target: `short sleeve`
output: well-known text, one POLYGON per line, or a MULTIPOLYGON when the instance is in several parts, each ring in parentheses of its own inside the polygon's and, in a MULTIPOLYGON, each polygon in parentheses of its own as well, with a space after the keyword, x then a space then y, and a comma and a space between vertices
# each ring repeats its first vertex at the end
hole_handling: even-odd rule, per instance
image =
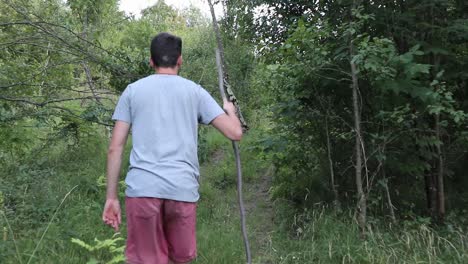
POLYGON ((198 116, 198 122, 204 124, 209 124, 218 116, 225 113, 224 111, 213 98, 206 90, 200 87, 199 99, 198 116))
POLYGON ((123 121, 130 124, 132 123, 131 113, 130 92, 130 86, 128 86, 124 91, 119 99, 119 100, 116 106, 114 113, 112 117, 112 120, 119 121, 123 121))

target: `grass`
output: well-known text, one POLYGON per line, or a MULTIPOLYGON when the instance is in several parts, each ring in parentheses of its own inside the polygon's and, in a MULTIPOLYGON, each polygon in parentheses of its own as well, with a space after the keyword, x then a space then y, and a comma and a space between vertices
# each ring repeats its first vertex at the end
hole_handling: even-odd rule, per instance
POLYGON ((286 240, 283 233, 278 233, 274 238, 273 247, 280 250, 272 250, 271 254, 275 255, 276 263, 414 263, 468 263, 468 252, 466 247, 468 238, 462 230, 454 230, 448 233, 434 230, 424 224, 416 226, 405 226, 391 228, 382 224, 369 227, 367 239, 363 240, 359 239, 359 232, 350 215, 336 215, 329 209, 320 206, 310 211, 302 213, 302 217, 308 219, 302 224, 296 224, 286 240))
MULTIPOLYGON (((248 229, 252 246, 253 262, 258 264, 277 263, 283 264, 290 263, 468 263, 468 238, 465 230, 455 227, 438 230, 433 229, 425 223, 411 222, 390 227, 383 222, 375 221, 369 227, 367 240, 360 240, 357 228, 350 213, 336 213, 322 205, 299 212, 285 201, 269 201, 266 180, 270 179, 273 173, 267 161, 259 159, 257 150, 250 148, 257 136, 253 133, 245 137, 241 147, 245 185, 245 196, 248 212, 248 229)), ((111 251, 123 246, 126 233, 125 226, 116 237, 113 230, 103 225, 100 218, 105 194, 104 186, 97 184, 104 171, 106 141, 101 138, 101 143, 90 142, 91 150, 85 146, 70 152, 64 147, 49 153, 48 160, 42 165, 16 172, 25 174, 16 180, 19 184, 7 184, 2 187, 1 209, 3 216, 0 223, 3 229, 3 238, 0 244, 0 263, 32 263, 86 263, 91 260, 101 263, 109 263, 120 251, 111 251), (73 192, 69 193, 74 185, 79 185, 73 192)), ((203 135, 206 146, 203 150, 208 158, 201 168, 201 198, 199 203, 197 228, 198 254, 197 264, 228 264, 245 263, 237 203, 234 162, 230 143, 215 131, 207 129, 203 135)), ((15 174, 15 169, 0 174, 3 183, 10 173, 15 174)))

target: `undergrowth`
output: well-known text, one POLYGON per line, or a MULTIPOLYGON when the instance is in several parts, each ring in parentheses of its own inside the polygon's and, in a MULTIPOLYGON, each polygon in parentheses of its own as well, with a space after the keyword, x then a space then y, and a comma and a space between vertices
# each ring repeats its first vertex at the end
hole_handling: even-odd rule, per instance
MULTIPOLYGON (((277 218, 283 219, 283 228, 273 234, 273 241, 269 253, 275 261, 271 263, 468 263, 468 237, 465 230, 460 227, 448 229, 444 228, 436 230, 424 223, 410 222, 403 222, 398 225, 390 225, 386 223, 377 221, 368 227, 366 239, 361 239, 357 224, 353 220, 353 212, 343 213, 337 213, 323 205, 318 205, 311 209, 291 215, 291 209, 284 207, 289 207, 286 203, 280 202, 284 204, 276 206, 277 218), (287 216, 286 212, 290 212, 287 216)), ((258 263, 263 263, 260 259, 258 263)))
MULTIPOLYGON (((101 216, 105 193, 103 180, 107 139, 103 137, 91 137, 88 143, 74 147, 58 145, 48 151, 48 156, 35 163, 7 168, 0 174, 2 183, 0 199, 2 238, 0 245, 0 263, 123 263, 123 249, 126 232, 124 221, 120 234, 116 235, 113 230, 102 223, 101 216)), ((468 238, 465 230, 455 224, 435 230, 425 222, 409 221, 390 226, 383 221, 371 221, 365 240, 361 240, 352 212, 336 213, 322 204, 298 212, 294 206, 283 200, 271 201, 258 201, 274 209, 272 220, 264 211, 266 207, 256 207, 248 212, 248 222, 254 263, 260 264, 313 263, 468 263, 468 238)), ((227 264, 246 263, 241 236, 236 194, 236 177, 231 143, 213 129, 204 128, 200 134, 202 145, 199 151, 205 158, 201 168, 201 184, 197 223, 198 258, 194 263, 207 264, 227 264)), ((257 198, 252 193, 259 190, 248 188, 263 180, 261 176, 270 165, 268 158, 253 147, 259 135, 255 131, 245 136, 241 144, 241 153, 246 191, 246 204, 257 198)), ((123 187, 119 193, 123 199, 123 187)), ((128 148, 124 160, 128 157, 128 148)))

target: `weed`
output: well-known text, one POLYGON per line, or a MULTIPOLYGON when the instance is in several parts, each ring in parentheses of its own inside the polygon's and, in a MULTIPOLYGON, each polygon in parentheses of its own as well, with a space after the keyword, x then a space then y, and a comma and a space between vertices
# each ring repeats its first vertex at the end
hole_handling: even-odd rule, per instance
MULTIPOLYGON (((85 249, 91 254, 97 251, 106 251, 112 256, 110 260, 104 263, 111 264, 121 263, 125 261, 124 250, 125 245, 119 245, 124 239, 120 237, 120 233, 116 233, 110 239, 100 240, 96 238, 94 240, 95 244, 91 245, 81 240, 76 238, 72 238, 71 241, 72 243, 76 244, 85 249)), ((98 256, 92 256, 87 262, 87 264, 102 263, 98 256)))

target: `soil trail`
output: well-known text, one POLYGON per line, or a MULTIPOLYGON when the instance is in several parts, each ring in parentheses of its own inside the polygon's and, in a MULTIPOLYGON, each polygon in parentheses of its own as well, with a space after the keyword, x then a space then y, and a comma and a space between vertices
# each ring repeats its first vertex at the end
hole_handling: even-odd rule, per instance
POLYGON ((269 264, 274 262, 271 258, 273 248, 272 245, 272 236, 274 229, 274 210, 273 205, 270 199, 269 192, 271 185, 274 168, 271 166, 260 173, 261 175, 244 184, 245 207, 247 216, 248 231, 252 246, 252 251, 253 263, 260 264, 269 264))
MULTIPOLYGON (((243 191, 244 203, 247 219, 247 230, 251 246, 252 254, 252 263, 257 264, 271 264, 275 263, 273 257, 275 249, 272 244, 272 236, 275 229, 274 220, 275 214, 273 204, 270 198, 269 192, 271 187, 272 179, 274 172, 274 167, 271 165, 267 167, 256 171, 256 175, 252 175, 248 180, 244 180, 243 191)), ((210 163, 218 165, 227 157, 224 149, 217 149, 211 153, 210 163)), ((246 163, 241 164, 245 166, 246 163)))

